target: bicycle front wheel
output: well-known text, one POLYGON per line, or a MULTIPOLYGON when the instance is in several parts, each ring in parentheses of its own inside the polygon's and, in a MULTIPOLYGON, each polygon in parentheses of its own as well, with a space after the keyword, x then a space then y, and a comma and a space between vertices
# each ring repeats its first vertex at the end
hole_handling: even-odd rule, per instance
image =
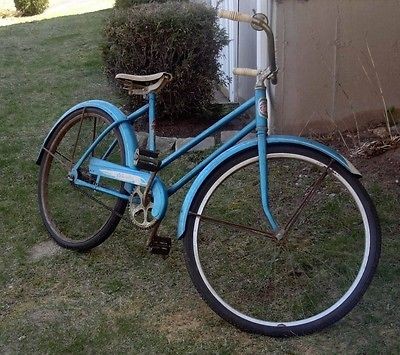
POLYGON ((246 331, 274 336, 300 335, 316 331, 334 323, 350 311, 360 299, 370 283, 378 262, 380 250, 380 230, 374 206, 358 178, 330 158, 312 149, 281 144, 268 147, 269 193, 271 211, 280 226, 284 227, 295 215, 294 222, 281 240, 273 237, 261 206, 257 149, 253 149, 240 153, 217 168, 200 188, 191 206, 184 240, 186 260, 190 276, 199 293, 214 311, 226 320, 246 331))
MULTIPOLYGON (((48 143, 41 162, 39 177, 39 187, 38 191, 40 212, 44 223, 52 238, 62 247, 82 251, 95 247, 101 243, 113 233, 127 205, 127 200, 97 192, 89 188, 76 186, 68 180, 68 173, 73 166, 94 141, 113 121, 106 113, 100 110, 91 108, 73 112, 61 122, 48 143)), ((119 164, 124 164, 125 154, 122 139, 118 130, 114 129, 104 138, 89 157, 98 157, 119 164)), ((97 184, 96 177, 91 175, 88 170, 88 158, 79 169, 80 178, 91 184, 97 184)), ((117 181, 108 180, 98 182, 101 186, 124 193, 124 185, 117 181)))

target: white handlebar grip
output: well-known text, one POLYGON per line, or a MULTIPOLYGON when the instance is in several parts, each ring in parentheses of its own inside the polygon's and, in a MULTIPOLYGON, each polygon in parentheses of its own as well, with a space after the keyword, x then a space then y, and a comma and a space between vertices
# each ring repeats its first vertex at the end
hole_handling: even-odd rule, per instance
POLYGON ((218 12, 218 16, 221 18, 223 18, 234 21, 243 22, 252 23, 253 19, 253 18, 251 15, 245 14, 239 12, 233 11, 223 10, 219 10, 218 12))
POLYGON ((240 76, 246 76, 253 77, 257 77, 259 71, 255 69, 245 68, 234 68, 233 70, 233 74, 240 76))

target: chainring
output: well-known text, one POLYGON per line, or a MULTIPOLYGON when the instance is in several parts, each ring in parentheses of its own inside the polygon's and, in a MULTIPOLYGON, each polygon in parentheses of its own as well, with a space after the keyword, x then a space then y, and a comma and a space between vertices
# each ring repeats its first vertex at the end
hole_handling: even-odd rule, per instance
POLYGON ((153 202, 151 196, 149 201, 145 204, 144 198, 144 194, 145 188, 140 186, 136 186, 131 195, 129 199, 129 212, 132 222, 137 226, 143 229, 148 229, 152 227, 156 224, 157 220, 153 217, 151 212, 153 207, 153 202))

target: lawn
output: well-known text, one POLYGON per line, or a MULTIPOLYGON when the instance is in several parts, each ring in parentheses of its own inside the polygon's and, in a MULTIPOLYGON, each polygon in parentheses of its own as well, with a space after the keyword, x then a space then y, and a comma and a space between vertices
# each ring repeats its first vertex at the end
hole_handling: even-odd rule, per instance
MULTIPOLYGON (((191 284, 184 264, 182 243, 174 240, 172 255, 166 260, 147 253, 144 246, 147 234, 139 232, 122 223, 112 237, 99 247, 88 253, 77 253, 60 249, 51 243, 39 215, 36 199, 38 167, 34 163, 43 139, 56 118, 69 107, 80 101, 95 98, 105 99, 118 103, 118 99, 109 87, 102 71, 102 62, 99 48, 102 25, 110 11, 106 10, 94 13, 43 20, 38 22, 0 27, 0 118, 2 125, 0 137, 0 213, 0 353, 277 353, 400 353, 400 344, 397 338, 400 331, 399 298, 400 271, 398 259, 399 243, 399 198, 391 190, 385 191, 372 173, 365 178, 376 202, 382 223, 383 245, 382 259, 376 277, 361 303, 344 319, 331 328, 310 336, 287 339, 276 339, 243 333, 219 318, 203 303, 191 284)), ((164 234, 174 236, 177 215, 182 194, 170 201, 173 206, 163 228, 164 234)), ((183 161, 173 173, 184 168, 185 164, 192 164, 196 156, 183 161)))

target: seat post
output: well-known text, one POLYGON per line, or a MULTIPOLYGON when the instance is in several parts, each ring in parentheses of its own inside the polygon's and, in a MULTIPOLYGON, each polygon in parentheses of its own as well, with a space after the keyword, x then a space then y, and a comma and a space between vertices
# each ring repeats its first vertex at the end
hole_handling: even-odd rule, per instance
POLYGON ((149 113, 148 117, 149 129, 148 128, 149 133, 147 147, 147 149, 155 152, 156 150, 156 138, 155 134, 156 112, 156 93, 151 91, 148 95, 149 107, 149 113))

